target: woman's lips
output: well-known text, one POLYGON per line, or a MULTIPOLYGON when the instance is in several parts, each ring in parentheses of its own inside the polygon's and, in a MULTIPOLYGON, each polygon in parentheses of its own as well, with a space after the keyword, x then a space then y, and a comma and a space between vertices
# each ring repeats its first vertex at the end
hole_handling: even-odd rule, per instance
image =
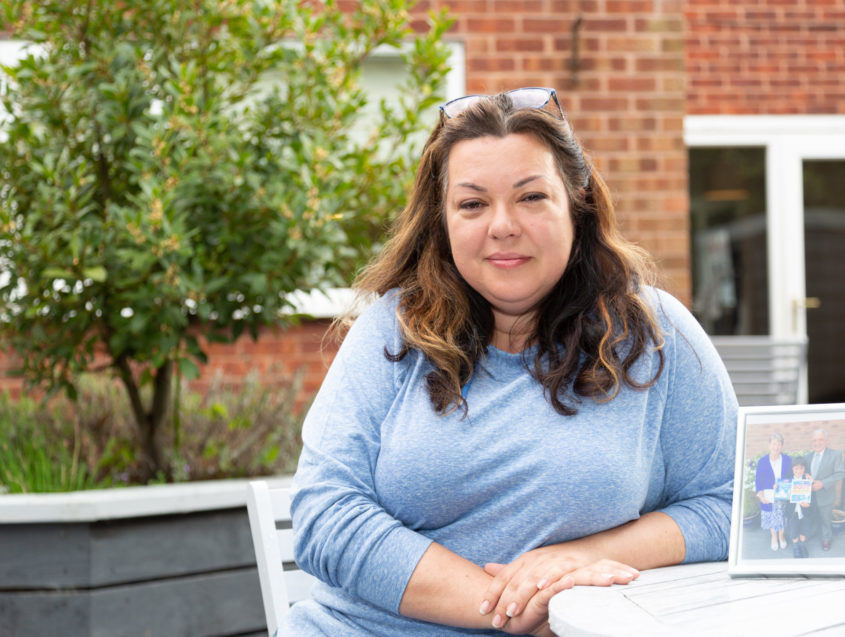
POLYGON ((515 268, 520 266, 530 260, 530 257, 521 254, 503 253, 498 253, 487 256, 486 258, 487 261, 496 267, 507 269, 515 268))

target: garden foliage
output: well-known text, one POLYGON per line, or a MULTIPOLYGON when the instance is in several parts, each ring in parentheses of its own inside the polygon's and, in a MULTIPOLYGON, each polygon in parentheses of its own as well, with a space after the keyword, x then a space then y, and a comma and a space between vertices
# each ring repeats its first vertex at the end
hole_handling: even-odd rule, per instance
POLYGON ((14 38, 33 43, 17 66, 4 69, 0 113, 0 338, 21 355, 22 372, 31 382, 75 396, 77 375, 91 369, 112 370, 125 385, 138 430, 138 452, 149 476, 174 470, 164 443, 176 377, 194 378, 205 360, 205 339, 229 341, 280 320, 289 292, 347 283, 354 268, 373 251, 386 221, 402 207, 419 149, 408 143, 433 121, 420 114, 436 112, 448 54, 440 39, 449 23, 443 15, 431 15, 427 32, 410 33, 407 0, 361 0, 342 12, 333 0, 300 3, 292 0, 38 0, 0 0, 5 27, 14 38), (368 100, 360 85, 361 66, 378 47, 400 51, 406 72, 398 100, 370 107, 377 121, 369 127, 362 117, 368 100))
MULTIPOLYGON (((24 396, 15 400, 0 394, 0 492, 24 493, 72 491, 85 489, 124 486, 148 480, 142 460, 137 456, 138 433, 126 393, 118 383, 101 374, 84 374, 77 379, 78 399, 72 402, 66 395, 58 395, 47 401, 24 396)), ((151 477, 155 481, 177 481, 259 476, 293 472, 299 455, 302 414, 298 399, 301 382, 300 374, 280 386, 267 386, 253 372, 238 387, 225 387, 217 377, 202 394, 184 389, 177 404, 179 428, 168 428, 163 434, 172 474, 159 473, 151 477)))

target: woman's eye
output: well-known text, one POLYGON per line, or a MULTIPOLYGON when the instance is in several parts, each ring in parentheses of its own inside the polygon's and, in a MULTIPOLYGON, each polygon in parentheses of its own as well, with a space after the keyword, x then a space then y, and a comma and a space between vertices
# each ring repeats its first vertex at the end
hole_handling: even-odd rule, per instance
POLYGON ((483 202, 476 200, 467 200, 469 201, 464 201, 459 204, 459 208, 463 210, 477 210, 483 206, 483 202))
POLYGON ((539 201, 547 198, 547 196, 543 193, 534 192, 526 194, 523 198, 524 201, 528 201, 530 202, 535 201, 539 201))

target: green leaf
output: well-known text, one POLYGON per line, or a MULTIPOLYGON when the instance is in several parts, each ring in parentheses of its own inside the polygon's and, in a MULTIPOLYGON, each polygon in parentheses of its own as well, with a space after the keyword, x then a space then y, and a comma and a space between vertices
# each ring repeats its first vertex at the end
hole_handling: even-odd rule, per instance
POLYGON ((42 277, 49 279, 75 279, 76 275, 71 271, 65 269, 53 267, 46 267, 42 272, 42 277))
POLYGON ((200 375, 200 371, 197 365, 192 360, 185 358, 180 358, 178 361, 180 375, 186 380, 192 380, 198 378, 200 375))
POLYGON ((92 267, 83 269, 83 275, 87 278, 92 280, 98 283, 102 283, 106 281, 107 277, 107 271, 105 267, 101 266, 96 266, 92 267))

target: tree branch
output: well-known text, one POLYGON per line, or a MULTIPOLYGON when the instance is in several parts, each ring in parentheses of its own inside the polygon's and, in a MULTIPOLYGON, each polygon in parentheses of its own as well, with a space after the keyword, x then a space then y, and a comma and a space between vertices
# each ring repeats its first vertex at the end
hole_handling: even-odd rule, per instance
POLYGON ((147 414, 144 409, 138 386, 133 376, 128 357, 125 353, 120 353, 114 360, 114 365, 118 370, 128 394, 133 413, 139 426, 147 421, 147 414))

